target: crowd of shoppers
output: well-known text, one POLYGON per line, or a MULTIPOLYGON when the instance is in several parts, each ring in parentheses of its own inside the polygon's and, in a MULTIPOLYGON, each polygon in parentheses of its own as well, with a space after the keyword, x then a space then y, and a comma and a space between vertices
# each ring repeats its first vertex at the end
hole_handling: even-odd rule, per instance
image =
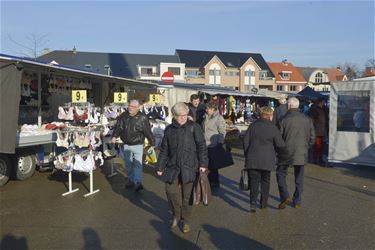
MULTIPOLYGON (((326 133, 325 129, 327 121, 320 100, 311 109, 307 115, 300 111, 298 98, 292 97, 287 100, 283 97, 279 101, 279 105, 276 109, 266 106, 259 108, 259 119, 250 124, 243 140, 245 164, 250 182, 250 212, 256 212, 258 196, 260 186, 260 209, 267 208, 270 187, 271 171, 276 170, 276 175, 280 198, 279 209, 283 209, 291 203, 294 207, 301 207, 302 201, 304 166, 307 161, 309 148, 314 145, 314 158, 317 162, 322 160, 322 141, 326 133), (291 199, 286 182, 286 177, 290 166, 294 168, 295 184, 295 190, 291 199)), ((165 189, 172 216, 170 227, 175 229, 181 221, 183 226, 181 230, 185 233, 190 232, 190 225, 193 208, 192 199, 195 181, 200 173, 207 173, 211 188, 220 186, 219 172, 214 163, 216 149, 223 146, 226 133, 226 126, 224 118, 220 115, 215 102, 201 103, 198 95, 192 95, 188 104, 181 102, 174 105, 171 110, 173 117, 172 122, 165 130, 159 153, 156 173, 165 183, 165 189)), ((134 188, 137 193, 143 189, 142 178, 142 160, 144 139, 147 138, 151 146, 155 144, 148 119, 139 110, 139 104, 138 100, 131 100, 127 111, 118 118, 112 140, 114 144, 119 136, 124 143, 123 151, 128 180, 125 188, 134 188)))

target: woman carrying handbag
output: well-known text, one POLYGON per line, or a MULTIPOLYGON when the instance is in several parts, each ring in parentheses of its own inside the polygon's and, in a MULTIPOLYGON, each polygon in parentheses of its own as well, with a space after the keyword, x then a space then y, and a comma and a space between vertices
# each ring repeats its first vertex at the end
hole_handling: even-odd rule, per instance
POLYGON ((285 154, 285 143, 277 127, 272 123, 273 111, 270 107, 262 107, 260 110, 260 118, 251 124, 246 132, 244 139, 245 167, 248 171, 250 188, 250 212, 256 212, 256 204, 259 191, 259 184, 261 187, 261 191, 260 206, 262 209, 267 207, 267 202, 269 194, 270 184, 270 172, 275 169, 277 152, 285 154))

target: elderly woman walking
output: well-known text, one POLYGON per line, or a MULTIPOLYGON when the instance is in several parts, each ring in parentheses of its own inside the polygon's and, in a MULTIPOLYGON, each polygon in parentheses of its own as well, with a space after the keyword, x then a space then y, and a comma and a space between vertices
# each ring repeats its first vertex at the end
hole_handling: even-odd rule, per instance
POLYGON ((175 228, 182 218, 184 223, 182 230, 185 233, 189 232, 190 228, 189 224, 192 212, 192 204, 193 182, 195 181, 198 171, 206 171, 208 164, 207 149, 204 136, 201 127, 187 118, 189 109, 185 103, 179 102, 172 107, 171 111, 173 115, 172 124, 167 127, 163 138, 158 159, 158 169, 157 173, 166 183, 166 194, 173 215, 171 228, 175 228))
POLYGON ((209 163, 208 168, 209 166, 209 172, 208 176, 210 183, 211 187, 219 187, 220 185, 218 167, 213 164, 213 157, 221 157, 215 154, 217 147, 222 147, 225 138, 226 132, 226 126, 224 118, 220 115, 217 109, 217 105, 213 102, 208 102, 206 105, 206 115, 204 119, 203 124, 204 134, 208 151, 209 163))
POLYGON ((283 153, 285 156, 285 143, 278 128, 272 123, 273 111, 270 107, 262 107, 260 110, 260 118, 249 126, 244 139, 245 167, 248 171, 250 183, 250 212, 256 212, 256 204, 259 191, 259 183, 261 187, 261 191, 260 206, 262 209, 267 207, 267 202, 269 194, 270 184, 270 172, 275 169, 277 153, 283 153))

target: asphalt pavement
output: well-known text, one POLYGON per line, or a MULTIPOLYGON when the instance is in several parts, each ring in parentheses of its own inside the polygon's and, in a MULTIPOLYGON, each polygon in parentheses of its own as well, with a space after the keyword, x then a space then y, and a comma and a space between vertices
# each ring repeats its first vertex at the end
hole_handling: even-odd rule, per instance
MULTIPOLYGON (((170 214, 164 188, 164 183, 154 175, 151 167, 144 167, 144 189, 140 194, 125 188, 126 176, 121 158, 113 160, 119 173, 111 179, 107 177, 111 169, 110 161, 94 172, 93 187, 101 191, 84 198, 90 187, 90 179, 87 174, 77 173, 73 174, 73 188, 80 188, 77 192, 62 197, 68 186, 68 174, 60 172, 37 173, 31 179, 24 181, 12 181, 0 189, 0 249, 375 249, 375 168, 343 165, 327 168, 309 164, 305 167, 304 190, 301 208, 288 207, 283 210, 276 209, 279 202, 275 173, 272 173, 269 206, 266 210, 257 209, 255 214, 249 213, 249 194, 238 189, 240 171, 245 162, 240 150, 233 150, 235 165, 221 170, 221 187, 213 191, 213 197, 208 206, 201 205, 195 206, 190 232, 186 234, 181 232, 181 225, 174 230, 169 229, 170 214)), ((293 172, 291 168, 287 179, 290 193, 294 191, 293 172)))

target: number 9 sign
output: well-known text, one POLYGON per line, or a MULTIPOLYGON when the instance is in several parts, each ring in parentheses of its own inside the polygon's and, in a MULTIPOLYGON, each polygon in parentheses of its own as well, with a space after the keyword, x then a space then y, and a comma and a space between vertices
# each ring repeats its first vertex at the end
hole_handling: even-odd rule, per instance
POLYGON ((160 95, 158 94, 150 94, 149 97, 149 102, 152 103, 160 103, 160 95))
POLYGON ((117 103, 126 103, 127 101, 127 93, 125 92, 114 92, 114 102, 117 103))
POLYGON ((87 91, 85 90, 72 90, 72 103, 80 103, 87 102, 87 91))

